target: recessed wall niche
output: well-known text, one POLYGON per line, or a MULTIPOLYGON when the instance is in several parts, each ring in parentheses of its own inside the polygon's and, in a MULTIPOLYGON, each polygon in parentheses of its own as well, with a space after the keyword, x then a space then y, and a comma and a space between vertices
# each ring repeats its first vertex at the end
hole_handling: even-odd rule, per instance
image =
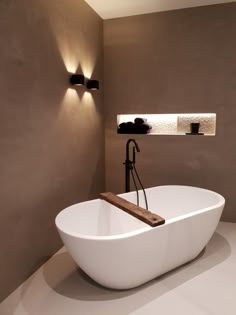
POLYGON ((117 115, 117 132, 120 134, 137 134, 160 135, 194 135, 215 136, 216 132, 216 113, 187 113, 185 114, 121 114, 117 115))

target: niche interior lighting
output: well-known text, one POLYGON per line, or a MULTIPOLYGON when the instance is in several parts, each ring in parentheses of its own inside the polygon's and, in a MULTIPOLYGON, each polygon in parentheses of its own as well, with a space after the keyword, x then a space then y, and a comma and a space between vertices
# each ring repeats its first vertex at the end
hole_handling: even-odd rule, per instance
MULTIPOLYGON (((142 118, 145 123, 151 127, 147 134, 152 135, 196 135, 215 136, 216 132, 216 113, 180 113, 178 114, 123 114, 117 115, 117 127, 121 128, 120 124, 126 124, 130 125, 134 123, 137 118, 142 118), (198 124, 199 132, 191 132, 191 126, 194 124, 198 124)), ((120 128, 117 133, 125 133, 125 132, 119 132, 120 128)), ((133 132, 126 132, 129 133, 133 132)))

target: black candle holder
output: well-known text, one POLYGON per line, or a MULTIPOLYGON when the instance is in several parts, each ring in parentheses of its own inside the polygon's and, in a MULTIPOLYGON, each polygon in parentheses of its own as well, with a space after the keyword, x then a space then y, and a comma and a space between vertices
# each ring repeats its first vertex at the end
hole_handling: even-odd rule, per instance
POLYGON ((198 134, 199 133, 200 123, 192 123, 190 124, 191 128, 191 133, 197 133, 198 134))
POLYGON ((190 123, 190 128, 191 132, 190 133, 186 133, 186 135, 204 135, 204 133, 199 133, 200 123, 192 122, 194 123, 190 123))

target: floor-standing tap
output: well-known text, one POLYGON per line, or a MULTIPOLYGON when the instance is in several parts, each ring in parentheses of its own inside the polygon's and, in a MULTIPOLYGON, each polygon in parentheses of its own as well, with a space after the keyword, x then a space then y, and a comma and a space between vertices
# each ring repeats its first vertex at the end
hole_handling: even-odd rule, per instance
POLYGON ((139 147, 135 139, 129 139, 126 144, 126 159, 124 165, 125 163, 125 190, 126 192, 130 192, 130 173, 133 168, 133 164, 135 163, 135 150, 136 152, 140 152, 140 151, 139 147), (132 141, 134 145, 133 148, 133 158, 131 162, 129 155, 130 145, 130 144, 132 141))

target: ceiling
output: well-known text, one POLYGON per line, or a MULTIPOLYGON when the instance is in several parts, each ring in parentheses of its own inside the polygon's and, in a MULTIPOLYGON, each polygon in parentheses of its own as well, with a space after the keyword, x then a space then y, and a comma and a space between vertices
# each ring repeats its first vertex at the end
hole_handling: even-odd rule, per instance
POLYGON ((155 12, 172 10, 176 9, 216 4, 222 3, 233 2, 232 0, 85 0, 103 19, 107 19, 127 16, 136 15, 155 12))

